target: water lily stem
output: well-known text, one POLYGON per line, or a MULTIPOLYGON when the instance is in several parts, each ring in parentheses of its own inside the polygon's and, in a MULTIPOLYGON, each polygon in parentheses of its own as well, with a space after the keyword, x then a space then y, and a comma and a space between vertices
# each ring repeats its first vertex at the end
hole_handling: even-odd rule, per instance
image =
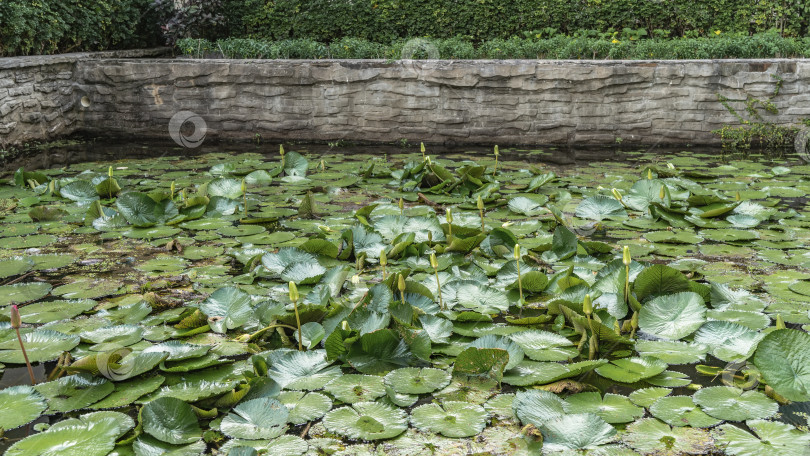
POLYGON ((439 299, 440 307, 441 310, 444 310, 443 300, 442 296, 440 278, 439 280, 438 269, 434 267, 435 278, 436 276, 437 290, 439 299))
POLYGON ((299 351, 303 351, 302 338, 302 332, 301 327, 300 318, 297 305, 297 300, 293 302, 296 319, 298 335, 298 347, 299 351))
POLYGON ((15 328, 15 329, 24 359, 26 363, 31 382, 32 385, 36 385, 36 381, 32 366, 30 362, 20 333, 19 328, 15 328))

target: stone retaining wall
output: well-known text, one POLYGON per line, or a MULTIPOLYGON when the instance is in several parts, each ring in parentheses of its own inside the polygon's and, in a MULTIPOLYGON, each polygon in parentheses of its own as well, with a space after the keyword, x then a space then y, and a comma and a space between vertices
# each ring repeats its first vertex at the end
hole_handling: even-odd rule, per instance
POLYGON ((743 101, 748 97, 767 98, 773 94, 778 76, 784 82, 773 102, 780 112, 765 119, 785 126, 810 116, 810 60, 621 61, 396 61, 309 60, 305 61, 153 59, 124 59, 90 55, 63 62, 65 57, 42 57, 39 66, 10 66, 7 59, 0 59, 0 141, 4 143, 46 138, 75 131, 92 134, 168 138, 169 120, 180 111, 188 111, 205 120, 208 137, 244 139, 287 140, 421 141, 439 143, 567 144, 637 143, 642 144, 717 144, 717 139, 710 131, 739 121, 720 104, 717 95, 724 95, 741 114, 747 117, 743 101), (88 107, 77 101, 85 95, 88 107))

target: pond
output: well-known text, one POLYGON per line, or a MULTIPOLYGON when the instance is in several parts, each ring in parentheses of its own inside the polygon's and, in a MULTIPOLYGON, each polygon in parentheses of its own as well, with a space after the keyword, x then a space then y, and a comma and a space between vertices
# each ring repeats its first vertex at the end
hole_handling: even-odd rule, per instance
POLYGON ((657 454, 810 455, 810 247, 810 213, 807 206, 810 166, 794 156, 725 155, 719 150, 520 149, 458 148, 290 144, 208 145, 190 151, 155 143, 90 142, 63 145, 9 164, 0 187, 0 399, 0 450, 9 455, 306 454, 360 455, 573 454, 616 455, 657 454), (12 324, 13 305, 18 307, 21 325, 12 324), (24 357, 33 363, 34 387, 24 357))

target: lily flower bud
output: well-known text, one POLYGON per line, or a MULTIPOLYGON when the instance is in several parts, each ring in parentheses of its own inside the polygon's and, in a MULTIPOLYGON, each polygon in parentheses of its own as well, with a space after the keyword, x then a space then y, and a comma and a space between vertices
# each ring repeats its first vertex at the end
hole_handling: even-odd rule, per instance
POLYGON ((632 261, 629 246, 624 246, 623 249, 623 264, 626 266, 630 266, 630 265, 632 261))
POLYGON ((21 326, 21 319, 19 311, 17 306, 12 304, 11 309, 11 327, 15 329, 19 329, 21 326))
POLYGON ((292 302, 296 302, 299 298, 299 294, 295 282, 291 281, 289 283, 289 295, 290 299, 292 302))
POLYGON ((586 315, 590 316, 593 312, 593 308, 591 296, 590 294, 586 294, 583 301, 583 311, 586 315))

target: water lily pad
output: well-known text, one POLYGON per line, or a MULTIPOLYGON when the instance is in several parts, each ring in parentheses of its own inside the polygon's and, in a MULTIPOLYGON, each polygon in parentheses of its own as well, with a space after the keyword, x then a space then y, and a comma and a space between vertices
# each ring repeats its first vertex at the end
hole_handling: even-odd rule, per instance
POLYGON ((47 399, 49 410, 53 412, 67 412, 84 408, 102 399, 114 391, 113 383, 103 378, 94 377, 88 374, 78 374, 61 378, 57 380, 36 385, 34 389, 47 399))
MULTIPOLYGON (((38 329, 38 330, 21 335, 29 361, 33 363, 38 362, 52 361, 58 358, 63 352, 71 350, 79 344, 80 340, 77 336, 46 329, 38 329)), ((7 363, 24 364, 25 360, 17 339, 13 338, 0 342, 0 362, 7 363)))
POLYGON ((59 320, 72 318, 84 312, 91 310, 97 305, 96 301, 86 299, 84 300, 67 300, 45 301, 33 303, 20 308, 21 321, 25 323, 41 324, 59 320))
POLYGON ((52 286, 45 282, 26 282, 9 285, 0 286, 0 306, 12 304, 18 304, 33 301, 42 298, 52 291, 52 286))
POLYGON ((646 388, 638 389, 629 394, 629 398, 633 403, 642 407, 650 407, 655 401, 672 393, 672 390, 668 388, 658 387, 650 387, 646 388))
POLYGON ((0 238, 0 248, 7 249, 24 249, 47 246, 47 245, 55 243, 57 241, 57 237, 49 234, 38 234, 34 235, 0 238))
POLYGON ((325 415, 332 407, 332 400, 324 394, 313 392, 291 391, 283 391, 278 396, 278 400, 289 409, 288 423, 299 425, 319 419, 325 415))
POLYGON ((723 386, 717 386, 699 389, 693 396, 693 400, 707 414, 716 418, 729 421, 741 421, 768 418, 778 412, 779 405, 764 394, 753 390, 746 391, 738 388, 723 386))
POLYGON ((314 350, 305 352, 291 351, 276 351, 269 354, 268 359, 270 367, 267 375, 274 380, 283 388, 289 389, 310 390, 320 389, 336 378, 341 376, 342 372, 338 366, 331 366, 330 362, 326 360, 326 352, 322 350, 314 350))
POLYGON ((488 414, 484 408, 478 405, 464 402, 446 401, 440 405, 435 403, 427 404, 417 407, 411 412, 410 422, 420 430, 435 432, 450 438, 470 437, 482 432, 488 420, 488 414))
POLYGON ((543 448, 545 452, 595 449, 602 445, 611 441, 615 438, 617 431, 598 416, 590 413, 566 415, 547 422, 541 427, 544 439, 543 448))
POLYGON ((403 411, 380 403, 368 402, 361 402, 352 405, 339 408, 331 411, 323 418, 323 423, 327 430, 353 439, 372 440, 388 439, 401 434, 407 429, 407 417, 403 411))
POLYGON ((449 373, 443 370, 432 368, 409 368, 394 369, 385 376, 385 384, 392 388, 397 393, 413 395, 430 393, 440 389, 448 385, 451 377, 449 373))
POLYGON ((693 402, 691 397, 685 396, 669 396, 659 399, 651 405, 649 409, 652 415, 672 426, 710 427, 720 423, 722 421, 708 415, 704 412, 693 402))
POLYGON ((74 456, 107 456, 115 447, 116 440, 128 431, 134 424, 133 420, 124 414, 115 412, 93 412, 77 418, 72 418, 56 423, 45 431, 29 436, 9 447, 5 454, 9 456, 43 456, 47 455, 74 456))
POLYGON ((187 444, 196 442, 201 437, 202 431, 199 426, 196 415, 190 405, 179 399, 167 397, 163 397, 150 402, 144 405, 141 411, 144 432, 161 441, 171 444, 187 444))
POLYGON ((634 358, 618 359, 614 360, 607 364, 596 368, 596 372, 603 377, 613 380, 626 383, 633 383, 659 374, 665 371, 667 367, 667 363, 656 358, 646 357, 632 357, 634 358))
POLYGON ((753 357, 753 361, 767 383, 779 394, 792 401, 810 401, 810 334, 796 329, 783 329, 774 331, 766 335, 759 343, 753 357))
POLYGON ((262 257, 262 265, 270 272, 276 275, 283 281, 287 282, 292 281, 298 284, 307 284, 316 283, 327 270, 318 263, 317 259, 311 254, 300 249, 287 247, 279 249, 278 253, 271 253, 267 254, 262 257))
POLYGON ((810 434, 801 431, 787 424, 773 421, 755 420, 745 422, 749 429, 753 430, 753 435, 742 428, 729 424, 725 424, 719 427, 716 438, 719 443, 724 444, 726 453, 735 456, 760 456, 764 455, 783 456, 803 455, 807 453, 807 449, 810 448, 810 434))
POLYGON ((14 257, 6 260, 0 260, 0 279, 1 279, 22 274, 32 269, 34 263, 30 259, 21 257, 14 257))
POLYGON ((692 344, 679 341, 671 341, 661 340, 657 341, 647 340, 638 340, 634 347, 640 356, 644 356, 657 358, 669 364, 692 364, 704 360, 705 356, 709 349, 707 345, 692 344))
POLYGON ((0 390, 0 429, 10 430, 26 424, 38 418, 47 408, 45 398, 30 386, 23 385, 19 386, 13 386, 0 390))
POLYGON ((623 441, 632 448, 646 455, 667 456, 678 456, 684 454, 707 454, 713 447, 713 440, 707 431, 688 427, 672 427, 654 418, 645 418, 628 426, 627 431, 622 437, 623 441))
POLYGON ((237 328, 246 323, 253 313, 252 302, 248 294, 235 287, 225 287, 217 290, 200 304, 200 310, 208 316, 209 324, 213 330, 219 333, 223 333, 231 329, 237 328))
POLYGON ((702 298, 695 292, 682 292, 654 298, 643 306, 639 314, 639 328, 645 332, 658 337, 676 340, 684 337, 696 331, 706 320, 705 314, 707 310, 702 298))
POLYGON ((566 398, 564 408, 568 414, 592 413, 600 417, 610 424, 631 422, 644 415, 644 409, 636 406, 625 396, 608 393, 603 397, 597 392, 585 392, 572 395, 566 398))
POLYGON ((378 376, 354 374, 348 374, 335 379, 325 386, 325 391, 331 394, 338 400, 346 403, 365 402, 371 401, 386 394, 385 386, 383 383, 383 378, 378 376))
POLYGON ((522 348, 526 356, 535 361, 563 361, 574 358, 578 353, 573 343, 567 338, 555 333, 541 330, 527 330, 509 335, 508 337, 522 348))
POLYGON ((280 401, 270 398, 259 398, 240 403, 227 415, 223 418, 220 427, 223 433, 233 438, 252 439, 272 439, 278 437, 286 431, 286 425, 289 413, 288 409, 280 401))

